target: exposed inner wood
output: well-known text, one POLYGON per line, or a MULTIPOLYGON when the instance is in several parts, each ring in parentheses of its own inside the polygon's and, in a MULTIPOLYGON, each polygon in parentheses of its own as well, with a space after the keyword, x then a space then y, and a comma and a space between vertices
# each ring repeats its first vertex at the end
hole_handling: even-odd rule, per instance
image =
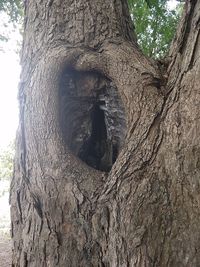
POLYGON ((108 79, 97 73, 83 73, 70 70, 65 70, 62 76, 60 86, 60 124, 64 139, 69 149, 84 162, 88 165, 98 170, 105 171, 110 171, 119 153, 124 141, 126 129, 126 124, 125 113, 122 102, 120 98, 115 85, 108 79))
MULTIPOLYGON (((112 267, 131 266, 137 267, 146 266, 164 267, 169 266, 200 266, 200 226, 199 222, 200 214, 200 126, 200 92, 199 88, 200 72, 200 40, 199 35, 200 0, 186 0, 185 14, 177 33, 166 68, 162 73, 166 78, 164 82, 155 62, 146 59, 132 42, 130 29, 126 15, 127 0, 65 0, 55 1, 27 1, 21 79, 19 95, 20 105, 20 125, 17 138, 17 151, 15 160, 14 177, 11 184, 11 206, 13 249, 12 266, 42 267, 51 266, 93 267, 100 266, 112 267), (104 148, 98 160, 102 165, 104 153, 118 159, 109 173, 97 171, 94 166, 88 167, 84 154, 90 155, 94 144, 102 144, 103 140, 117 149, 114 155, 104 148), (71 67, 63 73, 58 99, 58 84, 61 71, 66 64, 71 67), (58 114, 63 121, 62 138, 58 120, 58 114), (126 116, 120 103, 119 92, 125 108, 126 116), (87 144, 85 154, 83 143, 87 144), (126 121, 127 129, 123 126, 126 121)), ((107 161, 106 169, 110 168, 107 161)))

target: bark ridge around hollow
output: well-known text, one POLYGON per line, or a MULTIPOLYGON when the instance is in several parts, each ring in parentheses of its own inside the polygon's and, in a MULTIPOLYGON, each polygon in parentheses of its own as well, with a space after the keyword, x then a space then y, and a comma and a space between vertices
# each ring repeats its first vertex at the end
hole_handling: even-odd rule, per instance
POLYGON ((200 0, 186 0, 184 13, 172 45, 168 60, 164 67, 145 57, 138 47, 131 20, 128 11, 127 1, 117 0, 36 0, 25 2, 24 38, 21 61, 22 71, 19 89, 20 113, 20 122, 17 138, 17 150, 15 160, 14 176, 11 185, 11 209, 13 249, 12 267, 92 266, 97 267, 187 266, 196 267, 200 265, 200 121, 200 92, 199 88, 200 76, 200 39, 199 35, 200 17, 200 0))

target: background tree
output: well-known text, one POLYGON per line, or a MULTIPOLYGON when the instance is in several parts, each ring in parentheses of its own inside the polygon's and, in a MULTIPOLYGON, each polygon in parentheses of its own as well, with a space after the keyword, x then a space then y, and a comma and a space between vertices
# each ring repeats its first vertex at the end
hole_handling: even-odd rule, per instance
MULTIPOLYGON (((20 0, 0 0, 0 22, 1 20, 0 27, 0 42, 7 42, 10 38, 11 33, 22 23, 23 12, 23 8, 22 1, 20 0)), ((3 50, 0 46, 0 51, 3 50)))
POLYGON ((11 20, 11 21, 15 22, 19 22, 23 14, 22 1, 20 0, 0 0, 0 11, 8 14, 11 20))
POLYGON ((1 151, 0 152, 0 180, 9 180, 13 174, 13 167, 14 149, 14 142, 13 142, 5 149, 1 151))
MULTIPOLYGON (((152 56, 157 58, 161 57, 166 56, 171 42, 175 32, 177 23, 180 17, 182 8, 182 3, 178 4, 175 10, 170 10, 168 5, 170 1, 168 0, 148 0, 150 1, 142 0, 138 1, 134 0, 128 0, 129 8, 132 18, 135 18, 134 21, 135 26, 139 44, 145 54, 151 57, 152 56)), ((20 24, 22 23, 23 10, 22 5, 23 5, 21 0, 0 0, 0 12, 8 15, 10 22, 20 24)), ((4 28, 0 35, 0 40, 8 41, 9 35, 7 30, 9 22, 4 22, 4 28)))
POLYGON ((148 1, 144 0, 139 1, 135 0, 129 0, 129 6, 132 18, 133 18, 135 26, 139 44, 145 54, 151 57, 160 58, 166 56, 171 42, 174 36, 178 21, 179 21, 183 4, 184 3, 179 3, 175 9, 171 10, 169 8, 169 1, 165 0, 152 0, 148 1))
POLYGON ((183 17, 172 45, 168 61, 165 66, 159 66, 142 54, 138 47, 133 30, 127 2, 123 0, 95 0, 61 1, 26 1, 24 41, 22 55, 22 71, 19 95, 20 105, 20 125, 17 141, 17 152, 15 160, 14 176, 11 187, 11 205, 13 252, 13 266, 181 266, 200 266, 200 224, 199 190, 200 162, 199 106, 200 102, 199 87, 200 73, 199 42, 200 0, 186 0, 183 17))

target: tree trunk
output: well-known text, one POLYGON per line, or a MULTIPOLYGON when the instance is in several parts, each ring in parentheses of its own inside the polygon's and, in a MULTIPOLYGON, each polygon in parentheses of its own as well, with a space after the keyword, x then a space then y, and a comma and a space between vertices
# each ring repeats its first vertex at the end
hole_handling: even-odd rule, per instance
POLYGON ((21 63, 22 67, 21 82, 19 88, 20 114, 20 124, 17 137, 17 149, 14 174, 11 186, 11 205, 13 252, 12 266, 37 267, 42 266, 59 267, 94 266, 120 267, 131 266, 200 266, 200 93, 199 89, 200 75, 200 0, 187 0, 182 18, 167 61, 161 65, 145 57, 138 48, 128 11, 127 3, 123 0, 57 0, 41 1, 26 1, 25 14, 25 29, 21 63))

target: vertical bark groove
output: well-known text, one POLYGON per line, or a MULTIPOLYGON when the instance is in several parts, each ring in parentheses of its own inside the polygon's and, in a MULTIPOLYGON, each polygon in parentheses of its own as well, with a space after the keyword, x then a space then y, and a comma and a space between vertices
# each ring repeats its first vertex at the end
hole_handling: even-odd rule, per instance
POLYGON ((94 266, 118 267, 133 266, 199 266, 200 262, 199 190, 200 161, 199 94, 200 67, 199 48, 199 20, 200 1, 186 1, 185 13, 170 52, 170 62, 167 73, 163 73, 153 61, 146 58, 137 47, 126 1, 118 0, 77 0, 26 1, 25 30, 22 54, 22 73, 19 91, 20 109, 20 124, 17 141, 14 176, 11 186, 11 205, 13 252, 13 267, 58 266, 94 266), (107 136, 112 136, 112 148, 119 145, 119 153, 111 168, 109 159, 111 152, 107 136), (90 164, 86 158, 91 155, 91 149, 95 149, 93 159, 99 162, 90 164), (101 121, 101 135, 97 119, 101 121), (167 81, 162 78, 168 76, 167 81), (104 163, 104 156, 108 157, 104 163))

